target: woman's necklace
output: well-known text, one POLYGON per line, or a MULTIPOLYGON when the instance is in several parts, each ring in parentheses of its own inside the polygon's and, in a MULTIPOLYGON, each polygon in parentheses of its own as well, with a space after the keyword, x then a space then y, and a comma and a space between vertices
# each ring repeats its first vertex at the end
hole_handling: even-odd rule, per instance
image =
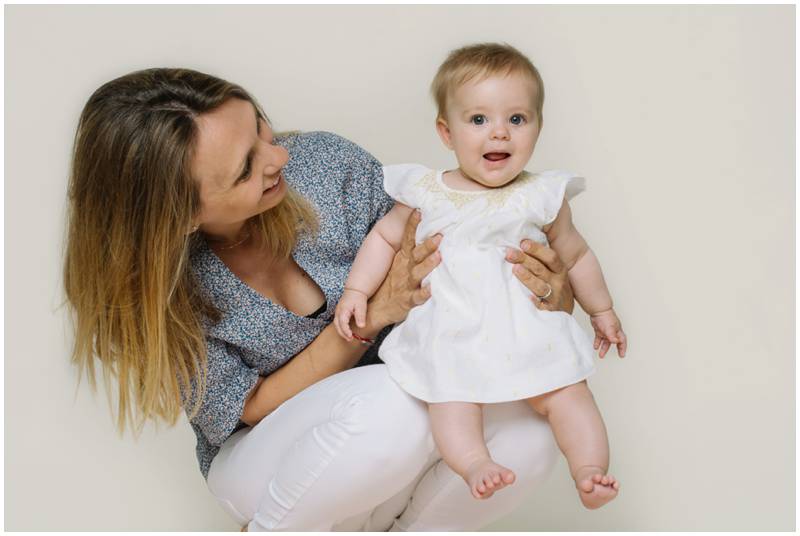
POLYGON ((251 233, 247 233, 244 238, 238 241, 233 244, 225 246, 217 246, 217 249, 222 251, 223 250, 229 250, 241 245, 251 237, 251 233))

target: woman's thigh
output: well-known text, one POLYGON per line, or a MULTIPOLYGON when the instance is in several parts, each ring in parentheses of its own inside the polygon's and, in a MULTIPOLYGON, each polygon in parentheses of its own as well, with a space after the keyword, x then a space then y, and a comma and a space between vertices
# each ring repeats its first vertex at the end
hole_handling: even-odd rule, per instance
POLYGON ((336 523, 389 499, 416 477, 426 462, 432 445, 425 405, 400 390, 390 378, 384 365, 372 365, 342 372, 311 386, 287 401, 252 428, 238 432, 228 439, 211 465, 208 481, 210 490, 239 522, 252 521, 249 528, 256 530, 328 530, 336 523))

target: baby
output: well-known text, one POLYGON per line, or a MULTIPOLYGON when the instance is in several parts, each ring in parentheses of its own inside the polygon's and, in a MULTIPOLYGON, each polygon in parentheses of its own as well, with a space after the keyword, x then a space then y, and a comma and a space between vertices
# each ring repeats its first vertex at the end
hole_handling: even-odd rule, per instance
POLYGON ((411 164, 384 167, 384 188, 398 203, 372 229, 358 253, 336 310, 335 326, 341 336, 352 341, 351 318, 357 327, 364 327, 367 301, 383 280, 400 245, 403 228, 413 208, 422 210, 416 241, 441 232, 441 262, 423 283, 430 284, 432 298, 412 311, 387 337, 378 352, 394 380, 409 394, 427 402, 434 439, 445 462, 466 481, 474 497, 483 499, 516 480, 513 470, 493 462, 483 437, 481 404, 525 399, 535 411, 546 417, 567 460, 581 500, 586 508, 598 508, 617 496, 620 483, 608 473, 609 452, 605 426, 585 379, 594 372, 592 343, 570 314, 537 309, 530 300, 546 300, 551 290, 548 285, 539 295, 533 294, 512 274, 512 264, 505 261, 506 251, 527 237, 552 247, 569 268, 569 276, 577 301, 589 315, 595 332, 594 346, 603 358, 611 343, 622 358, 628 345, 596 258, 572 223, 568 199, 583 189, 583 179, 565 171, 530 173, 523 170, 532 155, 542 125, 543 85, 539 72, 525 56, 508 45, 480 44, 455 50, 440 67, 431 87, 439 109, 435 127, 445 145, 455 152, 459 168, 440 172, 411 164))

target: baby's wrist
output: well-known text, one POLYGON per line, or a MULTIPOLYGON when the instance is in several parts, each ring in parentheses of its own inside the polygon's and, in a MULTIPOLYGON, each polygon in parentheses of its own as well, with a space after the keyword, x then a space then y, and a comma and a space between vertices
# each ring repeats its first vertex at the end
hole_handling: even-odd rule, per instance
POLYGON ((362 290, 349 286, 344 286, 344 291, 354 292, 364 296, 365 299, 369 299, 369 297, 368 293, 362 290))
POLYGON ((598 311, 593 312, 589 312, 590 317, 599 317, 614 313, 613 307, 611 307, 598 311))

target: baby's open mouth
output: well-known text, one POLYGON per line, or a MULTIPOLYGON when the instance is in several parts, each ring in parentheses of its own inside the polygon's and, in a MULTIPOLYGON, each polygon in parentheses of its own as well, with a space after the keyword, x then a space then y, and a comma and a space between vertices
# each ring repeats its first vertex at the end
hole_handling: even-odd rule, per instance
POLYGON ((498 161, 503 160, 511 156, 509 153, 501 152, 491 152, 483 155, 484 158, 491 161, 498 161))

